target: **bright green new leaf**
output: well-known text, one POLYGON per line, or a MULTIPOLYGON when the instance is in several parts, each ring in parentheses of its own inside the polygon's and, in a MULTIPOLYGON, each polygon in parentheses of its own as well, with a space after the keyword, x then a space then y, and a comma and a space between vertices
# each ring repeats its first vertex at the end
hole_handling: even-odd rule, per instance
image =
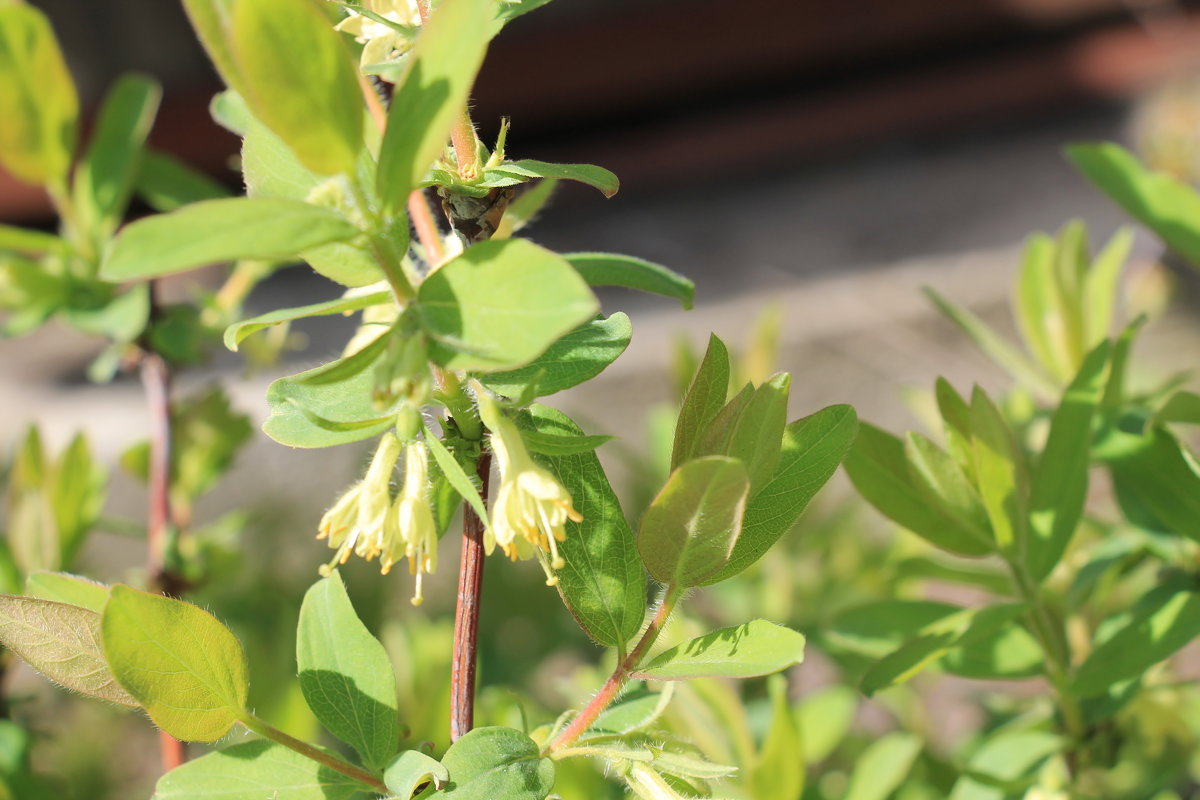
POLYGON ((789 703, 787 681, 781 676, 773 676, 768 683, 772 712, 771 721, 757 759, 750 774, 750 783, 753 788, 755 800, 800 800, 804 790, 806 773, 803 742, 800 729, 789 703))
POLYGON ((315 172, 326 175, 355 172, 358 153, 363 149, 363 100, 351 56, 323 9, 311 0, 233 0, 230 44, 239 79, 238 89, 254 115, 284 141, 300 161, 315 172))
POLYGON ((1018 328, 1030 351, 1046 370, 1060 380, 1067 380, 1072 369, 1060 335, 1064 324, 1059 291, 1054 268, 1057 245, 1054 239, 1044 234, 1038 233, 1031 237, 1026 244, 1014 294, 1013 306, 1018 328))
POLYGON ((958 528, 969 531, 976 540, 986 541, 988 537, 988 518, 980 496, 956 460, 923 435, 915 432, 908 432, 905 437, 905 452, 911 481, 937 511, 953 520, 958 528))
POLYGON ((106 254, 101 271, 103 279, 115 281, 155 277, 213 263, 242 259, 286 259, 317 245, 353 239, 360 231, 332 210, 297 201, 274 198, 229 198, 195 203, 166 214, 149 217, 130 224, 121 231, 106 254))
POLYGON ((974 464, 970 418, 970 408, 966 402, 947 380, 939 376, 935 384, 935 396, 939 412, 943 421, 948 451, 972 482, 976 482, 976 474, 974 464))
POLYGON ((41 11, 23 3, 6 3, 0 6, 0 164, 20 180, 33 184, 56 184, 63 188, 73 156, 76 142, 78 116, 78 99, 76 90, 49 22, 41 11))
POLYGON ((81 434, 77 434, 60 456, 54 467, 53 481, 49 487, 50 499, 54 512, 60 551, 59 563, 65 567, 71 565, 87 534, 101 513, 107 493, 108 470, 92 456, 87 439, 81 434))
POLYGON ((661 265, 631 256, 593 252, 563 254, 568 261, 591 286, 617 286, 652 293, 679 300, 684 309, 692 309, 695 287, 691 280, 661 265))
MULTIPOLYGON (((605 646, 621 647, 637 633, 645 617, 646 581, 632 532, 615 494, 595 453, 589 451, 567 455, 534 457, 570 492, 573 505, 583 518, 582 522, 566 522, 566 539, 557 546, 566 563, 557 571, 559 592, 571 614, 592 639, 605 646)), ((561 412, 536 404, 518 420, 524 434, 530 430, 537 434, 564 436, 582 436, 582 430, 561 412)))
POLYGON ((749 499, 742 525, 742 532, 725 567, 706 580, 705 584, 716 583, 743 571, 755 562, 784 535, 794 528, 810 501, 832 476, 854 442, 859 423, 853 408, 847 405, 834 405, 789 424, 784 430, 780 459, 771 479, 749 499))
POLYGON ((741 530, 750 485, 745 466, 738 460, 720 456, 709 456, 685 462, 676 468, 644 514, 637 534, 637 549, 650 575, 662 583, 682 588, 700 585, 720 570, 728 561, 741 530))
POLYGON ((794 712, 800 734, 804 760, 810 766, 824 761, 838 746, 850 730, 858 707, 859 695, 853 688, 843 685, 831 685, 806 694, 795 708, 794 712))
POLYGON ((417 311, 431 340, 430 354, 433 361, 449 369, 486 372, 511 369, 526 365, 542 354, 558 339, 593 317, 599 304, 582 279, 561 257, 524 239, 483 242, 470 248, 426 278, 418 290, 417 311))
POLYGON ((620 183, 616 175, 608 170, 594 165, 572 164, 555 164, 529 159, 524 159, 519 161, 503 163, 486 171, 486 176, 480 185, 495 187, 508 186, 538 178, 551 178, 561 180, 570 180, 585 183, 597 189, 610 198, 618 192, 620 183))
POLYGON ((67 245, 60 237, 38 230, 21 228, 7 225, 0 225, 0 251, 10 251, 34 256, 46 254, 61 254, 66 251, 67 245))
POLYGON ((37 572, 30 575, 26 582, 25 592, 30 597, 77 606, 101 614, 109 596, 109 586, 81 576, 58 572, 37 572))
POLYGON ((451 800, 543 800, 554 785, 554 761, 539 756, 539 748, 528 736, 514 729, 499 727, 484 727, 472 730, 450 746, 442 760, 450 778, 449 783, 435 797, 451 800))
POLYGON ((298 374, 276 380, 267 389, 267 402, 272 414, 263 425, 264 433, 281 444, 296 447, 314 448, 327 447, 371 438, 395 423, 395 410, 376 408, 371 398, 376 378, 374 367, 385 354, 392 332, 385 332, 378 338, 352 355, 298 374))
POLYGON ((138 707, 139 702, 116 682, 106 662, 100 636, 100 614, 88 608, 36 598, 0 595, 0 642, 49 679, 66 688, 94 698, 129 707, 138 707))
POLYGON ((621 700, 608 708, 598 716, 593 724, 589 727, 589 731, 603 735, 612 733, 626 734, 646 728, 660 717, 664 713, 674 694, 675 683, 664 683, 661 691, 650 691, 643 686, 639 690, 624 693, 621 700))
POLYGON ((972 339, 981 351, 1021 383, 1042 395, 1052 397, 1057 395, 1057 386, 1021 353, 975 315, 945 298, 931 288, 925 288, 925 293, 942 313, 972 339))
POLYGON ((277 310, 235 323, 229 326, 224 333, 224 343, 228 349, 236 351, 241 341, 257 331, 285 322, 319 316, 338 314, 346 314, 366 308, 391 302, 392 296, 388 290, 365 294, 353 295, 300 307, 277 310))
POLYGON ((1158 425, 1173 423, 1200 425, 1200 394, 1184 390, 1180 390, 1171 395, 1155 415, 1151 424, 1158 425))
POLYGON ((670 648, 635 670, 635 677, 656 680, 684 680, 707 677, 746 678, 768 675, 802 662, 806 637, 790 629, 764 620, 753 620, 746 623, 721 629, 670 648))
POLYGON ((1200 198, 1194 189, 1163 173, 1151 171, 1142 165, 1135 156, 1116 144, 1078 144, 1067 148, 1067 157, 1100 189, 1135 218, 1160 236, 1169 247, 1194 264, 1200 263, 1200 198))
POLYGON ((435 789, 439 788, 449 780, 449 772, 440 762, 419 750, 407 750, 402 752, 389 764, 384 772, 384 782, 391 793, 404 800, 412 797, 416 789, 423 784, 432 782, 435 789))
POLYGON ((975 387, 971 402, 971 421, 976 477, 995 543, 1002 552, 1025 551, 1028 541, 1028 504, 1029 488, 1022 455, 1015 440, 1013 432, 997 407, 981 388, 975 387))
POLYGON ((1083 292, 1085 331, 1085 347, 1094 348, 1110 334, 1119 287, 1119 279, 1133 246, 1134 236, 1133 230, 1127 227, 1119 230, 1112 238, 1096 258, 1084 279, 1083 292))
POLYGON ((924 493, 914 482, 910 472, 902 440, 870 424, 861 423, 853 447, 845 458, 845 469, 851 481, 862 496, 885 516, 942 549, 959 555, 976 556, 987 554, 992 550, 991 542, 980 539, 970 528, 962 527, 930 505, 924 493))
POLYGON ((319 581, 308 590, 301 608, 297 634, 297 660, 301 690, 311 710, 331 733, 354 747, 369 768, 380 771, 395 755, 400 737, 396 680, 389 657, 383 646, 366 628, 355 613, 338 572, 334 571, 332 575, 319 581))
POLYGON ((231 195, 228 189, 205 174, 194 169, 178 159, 165 153, 150 150, 143 154, 135 185, 136 194, 158 212, 170 212, 190 203, 224 198, 231 195))
POLYGON ((870 669, 862 679, 861 688, 868 695, 889 687, 905 682, 946 655, 953 648, 970 646, 995 634, 1026 610, 1024 604, 1003 604, 973 609, 965 609, 957 613, 940 619, 928 625, 916 636, 882 659, 870 669))
POLYGON ((244 712, 248 688, 246 659, 241 645, 233 634, 211 614, 189 603, 119 585, 113 587, 101 621, 103 650, 116 681, 147 711, 153 721, 164 731, 182 741, 214 741, 225 735, 244 712))
POLYGON ((709 423, 725 405, 729 389, 730 361, 728 351, 722 340, 711 334, 705 355, 684 397, 675 430, 675 436, 671 458, 671 469, 692 458, 699 439, 706 430, 709 423))
POLYGON ((718 434, 715 439, 704 438, 692 455, 725 455, 739 460, 746 466, 750 479, 752 497, 770 481, 780 461, 782 442, 785 427, 791 376, 780 372, 748 394, 744 403, 735 407, 733 401, 726 407, 734 412, 726 419, 724 409, 709 424, 709 432, 718 434))
POLYGON ((487 44, 494 31, 493 20, 496 10, 494 0, 443 0, 422 30, 413 49, 407 57, 407 68, 397 87, 390 106, 387 126, 380 149, 377 191, 386 206, 393 210, 404 209, 409 194, 418 184, 431 164, 443 153, 452 127, 467 102, 472 84, 482 62, 487 44))
POLYGON ((886 800, 904 781, 921 752, 922 741, 911 733, 896 731, 884 735, 873 742, 857 759, 850 780, 850 785, 842 800, 886 800))
POLYGON ((177 767, 159 779, 152 800, 262 800, 273 795, 285 800, 347 800, 364 790, 363 786, 334 770, 274 742, 258 740, 223 748, 177 767))
POLYGON ((1101 694, 1116 683, 1140 676, 1149 668, 1169 657, 1200 635, 1200 593, 1185 581, 1172 581, 1155 589, 1140 601, 1131 616, 1115 633, 1094 649, 1075 674, 1072 691, 1080 696, 1087 697, 1101 694))
POLYGON ((1061 403, 1053 416, 1046 444, 1030 481, 1029 516, 1029 535, 1026 563, 1034 580, 1039 581, 1048 576, 1063 555, 1082 517, 1088 486, 1092 419, 1103 394, 1109 358, 1109 345, 1106 339, 1087 356, 1078 374, 1066 389, 1061 403))
POLYGON ((147 76, 132 74, 122 77, 109 92, 101 109, 87 149, 76 168, 73 190, 82 225, 100 242, 105 241, 119 225, 124 216, 140 170, 144 145, 158 111, 162 90, 158 82, 147 76))
POLYGON ((632 336, 632 328, 627 315, 618 312, 606 319, 591 320, 557 340, 540 356, 526 366, 513 370, 486 374, 481 382, 494 392, 511 397, 521 397, 529 385, 534 385, 534 396, 543 397, 583 383, 595 377, 625 351, 632 336))
POLYGON ((1062 737, 1045 731, 1033 730, 1011 730, 1003 728, 988 737, 967 761, 965 774, 957 781, 949 800, 1005 800, 1013 790, 1022 790, 1032 781, 1038 767, 1050 757, 1062 750, 1064 743, 1062 737))

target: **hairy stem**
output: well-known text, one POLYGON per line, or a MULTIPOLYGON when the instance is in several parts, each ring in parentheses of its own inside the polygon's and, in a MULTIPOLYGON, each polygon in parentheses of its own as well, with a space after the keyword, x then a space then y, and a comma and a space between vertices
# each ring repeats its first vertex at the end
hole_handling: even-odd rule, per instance
POLYGON ((603 711, 616 700, 632 673, 637 667, 664 627, 680 595, 680 590, 672 586, 664 592, 664 596, 654 616, 629 654, 620 661, 612 674, 600 690, 585 707, 554 739, 543 751, 543 755, 547 755, 570 745, 583 734, 603 711))
POLYGON ((385 795, 390 793, 386 786, 373 774, 287 734, 277 729, 247 712, 239 717, 239 721, 252 732, 286 747, 341 774, 370 787, 375 791, 385 795))
POLYGON ((431 211, 424 191, 419 189, 410 193, 407 204, 409 215, 411 219, 419 241, 424 249, 431 266, 439 266, 445 259, 445 252, 435 219, 431 211))
MULTIPOLYGON (((453 646, 451 682, 451 740, 456 741, 473 728, 478 641, 478 627, 485 555, 483 544, 484 524, 470 505, 463 502, 463 536, 453 646)), ((487 503, 491 455, 484 451, 478 458, 476 471, 481 484, 480 497, 487 503)))

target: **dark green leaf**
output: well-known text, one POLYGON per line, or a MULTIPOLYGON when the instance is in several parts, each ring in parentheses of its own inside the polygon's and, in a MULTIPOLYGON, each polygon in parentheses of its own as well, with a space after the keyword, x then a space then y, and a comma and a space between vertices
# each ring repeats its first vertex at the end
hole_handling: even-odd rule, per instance
POLYGON ((326 12, 310 0, 256 0, 233 3, 230 47, 239 77, 239 89, 255 117, 277 134, 307 167, 320 174, 355 173, 358 152, 363 148, 364 105, 353 62, 338 33, 333 30, 326 12))
POLYGON ((113 587, 101 621, 103 652, 118 683, 139 703, 162 730, 183 741, 214 741, 225 735, 244 712, 248 688, 245 655, 236 637, 213 616, 193 604, 117 585, 113 587))
POLYGON ((835 404, 794 422, 785 427, 780 458, 774 475, 748 502, 740 536, 737 540, 727 565, 704 582, 709 584, 724 580, 746 569, 760 558, 784 535, 794 528, 811 500, 832 476, 854 441, 859 424, 852 406, 835 404))
POLYGON ((749 489, 749 478, 742 462, 727 457, 709 456, 685 462, 675 470, 643 516, 637 537, 638 551, 651 576, 665 584, 682 588, 700 585, 727 564, 740 532, 749 489))
POLYGON ((44 13, 29 5, 9 2, 0 6, 0 160, 1 165, 20 180, 33 184, 56 184, 63 189, 74 152, 78 112, 78 97, 52 29, 44 13))
POLYGON ((101 614, 88 608, 40 599, 0 594, 0 642, 52 681, 68 689, 105 701, 129 707, 137 707, 140 703, 115 681, 106 661, 100 635, 101 614))
POLYGON ((452 370, 503 371, 526 365, 545 352, 556 340, 593 317, 599 305, 588 287, 561 257, 524 239, 488 241, 472 247, 430 275, 419 287, 417 310, 432 340, 430 352, 433 361, 452 370))
POLYGON ((507 162, 487 170, 482 186, 505 186, 537 178, 549 178, 582 182, 599 190, 607 197, 613 197, 619 189, 619 181, 616 175, 604 168, 592 165, 568 164, 555 164, 529 159, 513 162, 507 162))
POLYGON ((348 800, 365 788, 345 776, 281 745, 263 739, 227 747, 184 764, 159 779, 153 800, 263 800, 272 796, 288 800, 348 800))
MULTIPOLYGON (((404 209, 409 194, 418 184, 428 168, 443 152, 452 126, 464 107, 494 28, 492 20, 496 12, 493 0, 448 0, 440 5, 422 30, 413 49, 408 56, 406 70, 397 87, 389 111, 388 123, 380 149, 377 188, 379 196, 391 210, 404 209)), ((464 169, 474 165, 459 165, 464 169)))
POLYGON ((497 393, 511 397, 520 397, 529 385, 534 385, 534 396, 543 397, 588 381, 600 373, 626 349, 632 336, 632 330, 628 317, 619 311, 606 319, 591 320, 555 341, 543 354, 527 365, 515 370, 486 374, 482 379, 483 384, 497 393))
POLYGON ((396 754, 400 734, 398 721, 396 681, 390 660, 382 644, 369 632, 356 615, 339 574, 335 572, 314 584, 305 595, 297 630, 297 658, 300 686, 309 707, 331 733, 354 747, 369 768, 380 771, 396 754))
MULTIPOLYGON (((583 522, 566 522, 566 539, 558 545, 566 564, 557 571, 559 592, 568 609, 587 634, 602 645, 620 647, 636 634, 645 616, 646 581, 630 527, 595 452, 580 452, 572 455, 534 457, 569 490, 574 508, 583 516, 583 522)), ((561 412, 535 404, 528 415, 518 420, 522 427, 536 434, 560 436, 582 436, 583 432, 561 412)))
POLYGON ((694 297, 694 284, 691 280, 660 265, 634 257, 616 254, 587 252, 563 254, 568 261, 591 286, 618 286, 643 291, 677 299, 686 310, 692 308, 694 297))
POLYGON ((300 307, 277 310, 235 323, 227 328, 224 334, 224 343, 228 349, 236 351, 240 342, 250 335, 260 330, 285 322, 312 317, 339 314, 343 314, 390 302, 393 296, 387 290, 370 293, 344 297, 300 307))
POLYGON ((707 677, 748 678, 770 674, 803 662, 805 636, 788 628, 763 620, 753 620, 746 623, 721 629, 668 649, 634 671, 636 677, 653 680, 684 680, 707 677))
POLYGON ((939 662, 940 667, 950 674, 978 680, 1007 680, 1029 678, 1043 674, 1045 669, 1045 653, 1035 638, 1023 627, 1014 623, 989 636, 950 650, 939 662))
POLYGON ((119 234, 106 255, 101 272, 104 279, 116 281, 159 276, 213 263, 241 259, 285 259, 317 245, 354 238, 359 232, 353 225, 331 210, 301 202, 276 198, 231 198, 194 203, 167 214, 152 216, 129 225, 119 234))
POLYGON ((1154 427, 1140 435, 1117 431, 1111 431, 1098 454, 1109 464, 1119 501, 1128 515, 1131 504, 1143 510, 1154 520, 1152 527, 1200 541, 1200 467, 1187 447, 1163 427, 1154 427))

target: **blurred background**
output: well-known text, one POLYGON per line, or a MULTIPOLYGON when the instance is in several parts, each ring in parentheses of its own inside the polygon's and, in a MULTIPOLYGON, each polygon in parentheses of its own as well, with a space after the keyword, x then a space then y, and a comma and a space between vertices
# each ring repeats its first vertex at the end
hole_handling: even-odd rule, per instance
MULTIPOLYGON (((592 431, 629 438, 600 452, 630 498, 644 497, 648 408, 673 402, 672 353, 700 346, 710 329, 740 347, 757 334, 774 342, 772 361, 793 373, 792 418, 832 403, 852 403, 861 417, 891 428, 916 424, 902 397, 944 375, 959 385, 1006 386, 1003 375, 935 312, 919 290, 927 284, 1011 332, 1007 302, 1024 236, 1082 217, 1099 245, 1126 219, 1063 160, 1061 146, 1077 140, 1115 140, 1137 149, 1155 165, 1194 179, 1200 108, 1200 2, 1143 0, 877 0, 831 3, 814 0, 559 0, 511 24, 494 44, 476 88, 473 115, 488 142, 503 116, 512 117, 511 156, 599 164, 619 174, 623 190, 611 201, 583 188, 566 186, 529 234, 554 249, 619 251, 661 262, 696 280, 697 308, 688 313, 661 299, 606 292, 606 311, 627 310, 635 327, 631 349, 587 390, 553 398, 592 431)), ((196 517, 214 521, 244 505, 242 560, 225 564, 229 582, 199 598, 235 626, 263 662, 288 661, 295 607, 327 551, 313 537, 321 511, 358 472, 362 450, 289 451, 259 436, 241 456, 233 477, 202 502, 196 517), (272 615, 282 618, 275 632, 258 629, 272 615)), ((164 82, 166 100, 150 142, 227 183, 236 183, 237 140, 210 120, 207 103, 219 86, 177 3, 160 0, 33 0, 54 22, 87 107, 124 71, 146 71, 164 82)), ((83 375, 98 345, 53 324, 20 341, 0 341, 0 441, 7 451, 33 419, 57 448, 76 430, 86 430, 100 459, 111 463, 145 432, 141 390, 133 377, 95 387, 83 375)), ((560 608, 547 620, 543 595, 513 588, 515 618, 486 642, 484 680, 521 686, 553 708, 553 680, 596 657, 560 608)), ((323 318, 296 325, 297 346, 275 370, 247 375, 230 354, 180 378, 186 392, 218 379, 229 387, 237 408, 261 423, 266 383, 337 354, 352 330, 351 320, 323 318)), ((145 754, 112 762, 66 744, 44 756, 102 797, 144 797, 156 766, 145 754)), ((396 653, 408 653, 416 630, 442 637, 446 630, 413 618, 402 628, 379 609, 407 607, 407 577, 358 570, 359 610, 396 653)), ((1200 337, 1184 301, 1158 323, 1142 344, 1146 367, 1160 373, 1194 361, 1200 337)), ((304 268, 275 275, 250 298, 249 314, 331 298, 338 289, 304 268)), ((54 223, 41 192, 0 173, 0 222, 36 226, 54 223)), ((92 542, 88 565, 97 577, 125 580, 143 545, 126 537, 100 534, 92 542)), ((1148 306, 1161 305, 1165 280, 1157 243, 1139 232, 1129 284, 1148 306)), ((137 519, 145 503, 142 485, 114 469, 110 513, 137 519)), ((259 701, 302 732, 304 714, 294 693, 259 684, 259 701)), ((839 504, 848 488, 839 483, 812 513, 814 527, 848 525, 839 504)), ((453 609, 452 569, 443 569, 426 609, 453 609)), ((835 669, 815 657, 797 681, 819 686, 835 669)), ((520 582, 505 570, 490 570, 495 591, 520 582)), ((155 739, 141 723, 127 727, 152 753, 155 739)), ((34 692, 39 681, 22 674, 17 686, 34 692)), ((83 709, 81 725, 109 713, 83 709)), ((1192 291, 1181 274, 1179 296, 1192 291)))

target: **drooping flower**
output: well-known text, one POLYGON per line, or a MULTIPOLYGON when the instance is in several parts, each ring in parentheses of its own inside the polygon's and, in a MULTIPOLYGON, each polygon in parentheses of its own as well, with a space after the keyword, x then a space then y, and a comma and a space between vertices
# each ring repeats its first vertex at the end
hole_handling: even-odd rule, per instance
POLYGON ((422 583, 423 575, 432 573, 437 567, 437 530, 428 496, 428 457, 425 444, 413 440, 405 448, 405 471, 404 484, 385 521, 385 545, 381 560, 382 573, 387 574, 394 563, 405 557, 409 560, 409 572, 416 577, 412 605, 419 605, 423 602, 422 583))
POLYGON ((346 563, 352 553, 369 560, 382 553, 385 542, 385 519, 391 505, 390 480, 400 453, 400 440, 390 430, 381 439, 364 478, 345 492, 320 520, 317 538, 328 540, 329 547, 337 549, 330 563, 322 567, 322 574, 327 574, 334 565, 346 563))
POLYGON ((489 440, 499 466, 500 480, 490 517, 490 524, 484 535, 485 551, 489 554, 498 546, 512 560, 536 557, 546 573, 547 585, 555 585, 558 581, 554 571, 566 563, 558 551, 557 543, 565 540, 565 523, 569 520, 580 522, 584 518, 573 508, 571 495, 549 472, 533 461, 515 424, 504 415, 486 392, 478 389, 481 416, 490 433, 489 440))

